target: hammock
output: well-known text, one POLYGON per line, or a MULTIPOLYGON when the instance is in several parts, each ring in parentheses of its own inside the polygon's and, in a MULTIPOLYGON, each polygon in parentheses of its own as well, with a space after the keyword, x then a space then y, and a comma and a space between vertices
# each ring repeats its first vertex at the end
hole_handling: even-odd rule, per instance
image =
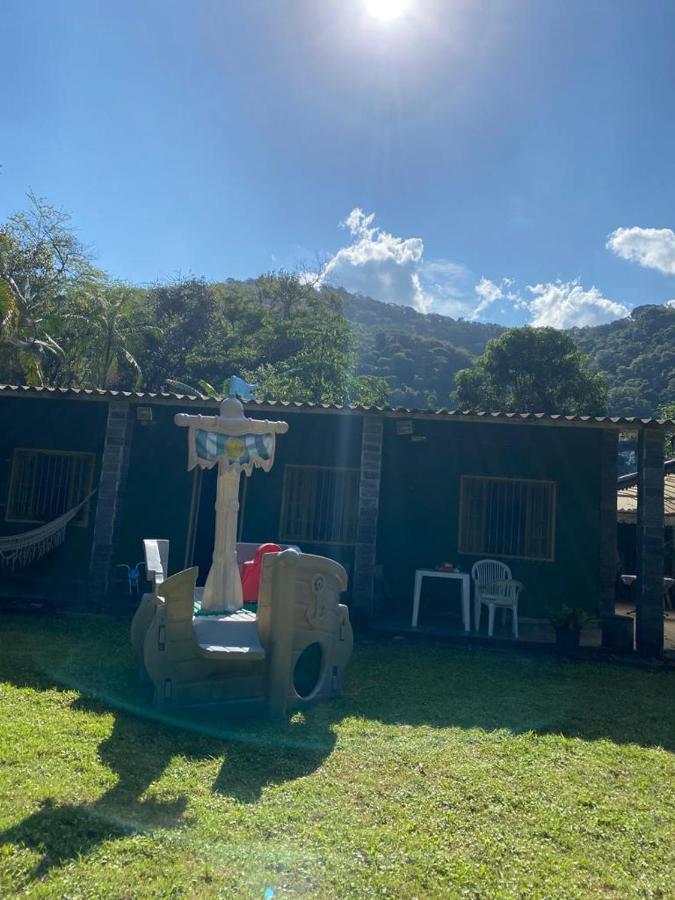
POLYGON ((62 544, 65 539, 67 525, 71 522, 81 509, 88 501, 94 492, 90 492, 79 504, 52 521, 35 529, 16 535, 0 536, 0 567, 8 567, 13 571, 17 567, 23 567, 43 557, 49 552, 62 544))

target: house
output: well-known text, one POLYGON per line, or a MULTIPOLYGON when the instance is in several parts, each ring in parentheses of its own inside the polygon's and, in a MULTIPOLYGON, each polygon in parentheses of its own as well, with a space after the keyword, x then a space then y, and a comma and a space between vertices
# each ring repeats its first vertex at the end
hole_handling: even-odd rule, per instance
MULTIPOLYGON (((663 565, 663 423, 646 419, 364 408, 295 403, 248 403, 247 412, 287 420, 290 432, 279 439, 273 470, 241 480, 239 538, 245 542, 280 541, 335 558, 349 569, 352 616, 367 619, 410 609, 415 570, 449 560, 467 571, 475 560, 488 556, 506 560, 526 587, 521 600, 521 615, 542 618, 549 607, 564 604, 583 607, 604 617, 615 613, 617 440, 620 432, 637 432, 641 489, 638 504, 639 592, 636 645, 642 654, 659 654, 663 646, 662 589, 663 565), (375 578, 382 572, 382 592, 375 591, 375 578)), ((170 538, 172 572, 196 562, 205 573, 212 549, 215 472, 188 472, 185 434, 172 421, 180 410, 213 414, 217 402, 189 396, 93 390, 0 386, 0 539, 55 518, 96 489, 69 527, 65 544, 22 569, 0 568, 4 595, 48 596, 60 604, 97 609, 102 603, 123 602, 117 582, 121 563, 133 567, 141 557, 142 537, 170 538)))
MULTIPOLYGON (((619 477, 617 495, 617 519, 620 524, 633 525, 637 524, 638 494, 638 473, 636 472, 619 477)), ((675 458, 664 461, 663 471, 664 483, 664 526, 672 529, 675 525, 675 458)))
MULTIPOLYGON (((621 572, 631 574, 635 572, 637 567, 637 554, 636 527, 638 519, 638 472, 619 476, 617 489, 618 550, 621 572)), ((675 458, 664 461, 663 470, 663 495, 664 499, 663 518, 665 549, 665 576, 671 576, 675 570, 675 547, 674 543, 675 527, 675 458)), ((629 591, 623 590, 621 592, 624 598, 631 595, 629 591)))

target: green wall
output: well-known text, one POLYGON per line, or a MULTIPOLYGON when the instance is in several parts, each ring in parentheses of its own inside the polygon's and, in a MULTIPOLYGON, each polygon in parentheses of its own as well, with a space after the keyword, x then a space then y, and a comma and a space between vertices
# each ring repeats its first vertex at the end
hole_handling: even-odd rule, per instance
POLYGON ((415 435, 427 439, 417 442, 395 433, 395 421, 386 421, 385 430, 378 538, 378 563, 383 566, 386 603, 402 610, 412 607, 414 570, 449 560, 468 572, 477 558, 458 554, 458 518, 461 475, 487 475, 555 480, 558 486, 555 550, 554 562, 535 562, 516 559, 506 560, 515 578, 525 583, 520 606, 522 616, 544 616, 546 607, 564 604, 596 610, 599 591, 599 554, 601 431, 590 429, 497 424, 415 421, 415 435))
MULTIPOLYGON (((246 542, 277 541, 283 488, 284 468, 287 463, 298 465, 322 465, 345 468, 360 468, 362 416, 297 413, 290 413, 280 410, 278 417, 288 422, 289 430, 286 434, 277 436, 275 463, 269 473, 255 471, 247 483, 243 517, 242 540, 246 542)), ((351 575, 353 564, 353 547, 312 543, 300 546, 303 551, 331 557, 342 563, 351 575)))
MULTIPOLYGON (((15 534, 37 528, 37 524, 5 521, 13 448, 23 448, 91 452, 96 454, 93 485, 97 487, 109 405, 105 402, 81 401, 50 396, 45 398, 5 397, 0 400, 0 535, 15 534)), ((70 525, 64 543, 37 562, 12 574, 7 568, 0 570, 4 592, 11 593, 13 587, 20 587, 23 593, 44 593, 44 581, 48 578, 50 598, 64 605, 81 603, 87 580, 96 504, 95 494, 90 505, 89 521, 86 527, 70 525)))
MULTIPOLYGON (((151 423, 134 422, 126 490, 124 495, 115 562, 133 565, 143 559, 142 539, 147 538, 170 539, 169 572, 175 573, 184 567, 193 479, 193 473, 187 471, 187 429, 175 425, 173 420, 176 412, 187 411, 180 406, 151 406, 153 418, 151 423)), ((191 413, 213 415, 213 409, 191 409, 191 413)))
MULTIPOLYGON (((599 592, 601 430, 583 428, 417 420, 413 425, 420 442, 396 433, 396 420, 385 420, 377 563, 383 567, 387 607, 411 608, 414 570, 449 560, 468 570, 477 557, 460 557, 457 551, 460 475, 467 474, 549 479, 558 482, 555 562, 508 561, 515 577, 525 582, 521 614, 541 616, 546 607, 564 603, 595 609, 599 592)), ((173 418, 183 407, 152 405, 153 423, 133 421, 128 480, 123 499, 115 562, 134 564, 142 558, 143 537, 167 538, 171 541, 170 572, 184 567, 193 477, 187 470, 187 431, 174 425, 173 418)), ((241 538, 248 542, 277 540, 285 464, 360 467, 362 417, 281 410, 272 418, 285 418, 290 425, 288 434, 278 436, 276 461, 270 473, 255 471, 247 483, 241 538)), ((97 454, 95 485, 98 481, 108 408, 108 403, 56 397, 41 398, 0 397, 0 535, 33 528, 4 521, 11 454, 15 447, 89 451, 97 454)), ((19 580, 49 578, 68 587, 57 596, 60 603, 75 600, 86 585, 96 504, 93 500, 88 528, 71 527, 65 544, 26 572, 16 574, 19 580)), ((352 571, 353 548, 309 543, 301 549, 337 558, 352 571)), ((213 513, 210 503, 201 505, 205 522, 213 513)), ((189 410, 213 415, 213 407, 189 410)), ((2 571, 3 584, 9 584, 9 573, 2 571)))
MULTIPOLYGON (((153 423, 145 425, 135 421, 131 450, 128 479, 115 562, 134 564, 142 558, 142 538, 147 537, 167 538, 171 541, 169 568, 171 573, 183 568, 188 531, 193 479, 193 474, 187 472, 187 430, 174 425, 173 417, 182 407, 153 407, 153 423)), ((241 540, 253 542, 277 541, 285 463, 358 467, 360 462, 361 418, 356 416, 337 416, 324 414, 288 413, 281 409, 276 417, 289 423, 289 433, 277 437, 275 464, 269 473, 256 469, 247 482, 243 514, 241 540)), ((351 567, 354 548, 312 544, 303 546, 303 550, 330 556, 351 567)), ((213 498, 204 490, 199 516, 210 528, 213 521, 213 498)), ((190 413, 214 414, 212 408, 196 409, 192 406, 190 413)), ((196 547, 195 561, 205 568, 203 556, 196 547)), ((204 472, 204 483, 214 474, 204 472)), ((200 584, 206 573, 200 571, 200 584)))

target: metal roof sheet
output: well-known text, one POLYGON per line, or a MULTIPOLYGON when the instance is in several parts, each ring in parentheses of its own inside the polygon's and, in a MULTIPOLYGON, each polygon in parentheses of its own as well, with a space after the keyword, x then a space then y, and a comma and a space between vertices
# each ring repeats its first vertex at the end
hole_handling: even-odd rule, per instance
MULTIPOLYGON (((633 482, 626 485, 621 485, 617 493, 617 513, 618 521, 631 524, 637 521, 637 494, 638 490, 637 483, 633 482)), ((664 525, 675 525, 675 473, 665 473, 664 478, 664 525)))
MULTIPOLYGON (((630 430, 649 425, 654 426, 675 428, 675 421, 639 417, 566 415, 530 412, 487 412, 476 410, 427 409, 384 406, 364 406, 356 404, 345 405, 294 401, 270 401, 246 401, 245 406, 266 409, 300 410, 363 414, 382 414, 399 417, 417 417, 512 423, 542 423, 602 427, 630 430)), ((54 396, 113 401, 130 401, 176 405, 217 406, 219 401, 204 396, 169 392, 145 392, 92 388, 50 387, 0 384, 0 396, 14 395, 38 397, 49 397, 54 396)))

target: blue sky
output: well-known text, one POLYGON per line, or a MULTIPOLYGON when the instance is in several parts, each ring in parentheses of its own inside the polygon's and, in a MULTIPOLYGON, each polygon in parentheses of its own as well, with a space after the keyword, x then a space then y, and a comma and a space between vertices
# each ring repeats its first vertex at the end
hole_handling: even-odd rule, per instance
POLYGON ((568 325, 608 321, 643 303, 665 303, 675 297, 675 9, 673 0, 510 0, 409 0, 401 17, 384 23, 367 11, 368 0, 105 0, 2 0, 3 125, 0 129, 0 220, 24 204, 28 188, 67 210, 102 267, 116 277, 144 284, 187 272, 213 279, 249 277, 279 267, 322 267, 325 280, 424 310, 509 323, 568 325))

